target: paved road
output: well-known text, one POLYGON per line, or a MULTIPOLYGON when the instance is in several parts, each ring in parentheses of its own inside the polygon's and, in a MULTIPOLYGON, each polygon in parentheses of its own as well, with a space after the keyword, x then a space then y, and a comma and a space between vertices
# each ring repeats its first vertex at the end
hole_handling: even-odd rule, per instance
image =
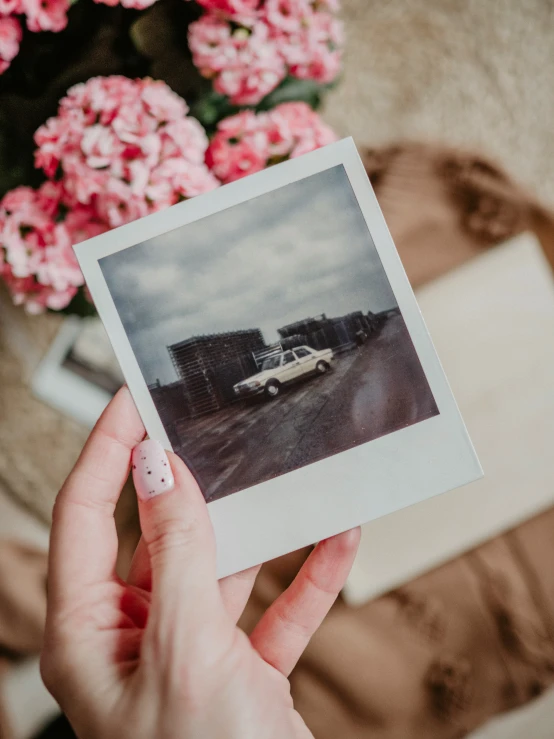
POLYGON ((179 424, 179 437, 185 440, 177 451, 193 470, 208 500, 214 500, 358 444, 363 443, 435 415, 437 409, 403 320, 400 316, 394 316, 363 347, 339 356, 333 371, 324 376, 311 378, 290 387, 273 401, 262 400, 235 405, 204 418, 179 424))

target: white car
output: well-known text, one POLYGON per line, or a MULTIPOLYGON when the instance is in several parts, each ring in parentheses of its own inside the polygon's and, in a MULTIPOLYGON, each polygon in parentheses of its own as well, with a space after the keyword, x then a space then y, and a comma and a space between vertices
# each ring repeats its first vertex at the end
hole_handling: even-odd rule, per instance
POLYGON ((323 375, 329 370, 335 355, 331 349, 317 350, 307 346, 300 346, 290 350, 284 351, 267 357, 264 361, 260 372, 234 385, 234 391, 237 396, 250 396, 263 393, 270 398, 274 398, 279 395, 282 385, 296 380, 306 375, 317 374, 323 375))

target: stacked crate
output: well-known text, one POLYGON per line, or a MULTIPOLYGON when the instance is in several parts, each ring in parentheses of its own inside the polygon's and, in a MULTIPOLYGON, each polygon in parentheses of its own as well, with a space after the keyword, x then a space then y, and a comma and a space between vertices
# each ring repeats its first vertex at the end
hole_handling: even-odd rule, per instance
POLYGON ((191 338, 168 347, 171 360, 178 376, 184 384, 189 414, 193 418, 218 410, 232 399, 232 385, 246 376, 251 370, 255 371, 255 364, 250 366, 252 353, 266 347, 260 329, 249 329, 239 331, 199 336, 191 338))
POLYGON ((282 344, 293 337, 302 337, 307 345, 319 350, 329 348, 340 351, 355 346, 356 334, 361 331, 369 335, 376 330, 378 323, 375 315, 371 312, 355 311, 341 317, 329 318, 325 314, 301 320, 278 329, 282 344))

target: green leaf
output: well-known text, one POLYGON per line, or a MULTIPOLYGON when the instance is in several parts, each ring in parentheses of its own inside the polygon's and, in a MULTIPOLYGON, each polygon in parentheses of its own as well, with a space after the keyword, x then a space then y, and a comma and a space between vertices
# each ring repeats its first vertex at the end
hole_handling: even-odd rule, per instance
POLYGON ((329 87, 320 84, 312 80, 303 80, 292 77, 287 77, 281 84, 261 101, 257 107, 259 111, 269 110, 282 103, 300 101, 306 103, 316 110, 320 107, 323 96, 329 87))
POLYGON ((231 104, 229 98, 212 90, 199 98, 193 105, 191 109, 191 114, 199 120, 208 131, 213 131, 219 121, 240 111, 240 108, 231 104))
POLYGON ((84 288, 80 288, 79 290, 68 306, 61 311, 52 311, 57 313, 60 312, 66 315, 76 315, 82 317, 96 316, 97 312, 95 306, 85 297, 84 288))
POLYGON ((287 77, 279 86, 268 95, 256 106, 237 106, 231 104, 228 97, 211 90, 202 95, 194 104, 191 109, 191 114, 199 120, 210 134, 214 131, 219 121, 243 110, 253 110, 258 112, 270 110, 281 103, 302 101, 306 103, 315 110, 320 107, 323 95, 330 89, 332 85, 322 85, 312 80, 302 80, 291 77, 287 77))

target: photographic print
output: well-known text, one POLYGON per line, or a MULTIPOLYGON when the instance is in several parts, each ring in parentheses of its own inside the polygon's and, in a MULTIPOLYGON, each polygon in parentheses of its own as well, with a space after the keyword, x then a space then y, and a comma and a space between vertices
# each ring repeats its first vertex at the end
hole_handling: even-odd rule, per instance
POLYGON ((155 405, 173 447, 194 473, 209 502, 434 416, 439 411, 378 254, 343 166, 339 165, 101 259, 99 264, 155 405))
POLYGON ((231 574, 465 484, 481 476, 481 468, 354 143, 348 138, 274 166, 76 245, 75 253, 149 436, 176 452, 192 470, 206 499, 217 542, 218 577, 231 574))
POLYGON ((79 318, 75 316, 68 316, 63 322, 49 348, 37 367, 31 379, 31 385, 34 394, 44 402, 91 429, 110 400, 124 381, 122 372, 102 323, 98 318, 79 318))
POLYGON ((69 346, 63 361, 62 366, 92 384, 103 390, 111 397, 115 394, 124 382, 123 375, 101 321, 96 318, 89 318, 80 320, 79 331, 69 346))
POLYGON ((35 395, 48 404, 85 425, 92 428, 108 403, 124 381, 122 372, 102 323, 98 318, 80 318, 76 316, 69 316, 63 321, 58 332, 48 350, 36 369, 31 380, 31 386, 35 395))

